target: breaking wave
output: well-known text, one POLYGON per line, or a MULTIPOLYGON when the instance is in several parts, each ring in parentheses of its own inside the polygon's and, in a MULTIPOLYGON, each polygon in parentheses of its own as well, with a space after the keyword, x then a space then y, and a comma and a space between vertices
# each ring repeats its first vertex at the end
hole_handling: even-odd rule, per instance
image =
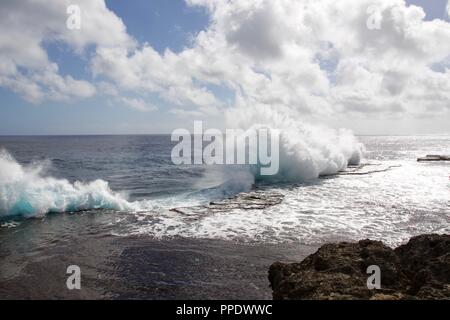
MULTIPOLYGON (((218 170, 209 167, 205 172, 217 177, 220 173, 222 177, 216 187, 202 189, 198 192, 188 194, 184 202, 199 201, 229 197, 241 192, 249 191, 257 181, 271 184, 281 182, 302 182, 322 176, 335 174, 351 165, 359 164, 363 154, 363 147, 349 130, 336 130, 303 123, 276 111, 262 108, 256 111, 252 109, 236 109, 232 112, 242 112, 232 117, 237 128, 246 129, 259 126, 254 123, 264 123, 264 127, 280 131, 279 151, 279 170, 276 175, 268 176, 261 175, 259 166, 223 166, 218 170), (250 119, 247 123, 244 119, 250 119)), ((72 212, 93 209, 110 209, 122 211, 149 211, 155 204, 159 208, 164 207, 174 199, 148 200, 129 202, 123 194, 112 191, 107 182, 101 179, 89 182, 76 181, 72 183, 65 179, 59 179, 45 175, 45 163, 36 163, 26 166, 20 165, 6 150, 0 150, 0 218, 15 216, 39 216, 54 212, 72 212), (160 201, 167 204, 161 206, 160 201)))
POLYGON ((260 170, 253 170, 256 180, 262 180, 288 182, 300 182, 316 178, 320 176, 336 174, 351 165, 358 165, 363 158, 364 147, 356 138, 350 130, 344 129, 337 130, 317 125, 312 125, 298 120, 287 112, 283 113, 260 105, 260 109, 248 108, 235 109, 229 113, 229 123, 242 129, 256 128, 260 125, 254 123, 261 123, 265 127, 278 130, 280 134, 279 149, 279 170, 277 174, 263 176, 259 174, 260 170))
POLYGON ((109 187, 107 182, 103 180, 96 180, 91 182, 85 183, 77 181, 72 183, 64 179, 59 179, 44 176, 45 163, 38 163, 27 166, 21 166, 6 150, 0 150, 0 218, 19 215, 24 217, 39 216, 49 213, 78 211, 90 209, 108 209, 123 210, 131 208, 132 204, 130 203, 121 195, 112 191, 109 187))

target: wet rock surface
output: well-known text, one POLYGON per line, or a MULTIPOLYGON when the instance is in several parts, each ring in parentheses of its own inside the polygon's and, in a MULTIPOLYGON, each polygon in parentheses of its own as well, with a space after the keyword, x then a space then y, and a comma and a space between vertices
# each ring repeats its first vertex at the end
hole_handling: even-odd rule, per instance
POLYGON ((436 161, 450 161, 450 156, 442 155, 426 155, 425 157, 421 157, 416 160, 419 162, 436 161))
MULTIPOLYGON (((386 172, 392 169, 398 168, 402 166, 400 165, 389 165, 378 163, 364 163, 359 165, 353 166, 348 166, 345 170, 341 171, 334 175, 342 176, 355 175, 368 175, 376 173, 386 172)), ((323 176, 326 177, 328 176, 323 176)))
POLYGON ((450 299, 450 235, 443 235, 429 234, 411 238, 407 244, 392 249, 379 241, 363 240, 356 243, 350 243, 346 242, 324 245, 315 253, 309 256, 299 263, 288 263, 276 262, 270 266, 269 279, 273 292, 273 299, 376 299, 450 299), (367 268, 372 265, 380 266, 381 280, 381 289, 368 290, 367 279, 372 275, 367 273, 367 268))
POLYGON ((208 214, 223 212, 227 212, 234 209, 249 210, 261 210, 281 203, 284 197, 284 195, 278 192, 262 190, 257 190, 248 192, 240 193, 231 198, 227 198, 222 200, 212 201, 206 205, 172 208, 170 211, 185 215, 208 214))

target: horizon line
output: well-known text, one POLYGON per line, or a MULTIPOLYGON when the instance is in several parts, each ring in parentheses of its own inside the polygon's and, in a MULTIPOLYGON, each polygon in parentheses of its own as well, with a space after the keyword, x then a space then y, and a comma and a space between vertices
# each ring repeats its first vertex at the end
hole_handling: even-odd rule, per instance
MULTIPOLYGON (((155 136, 170 135, 173 133, 79 133, 75 134, 0 134, 0 137, 61 137, 68 136, 66 137, 73 136, 155 136)), ((361 134, 363 133, 354 133, 355 136, 428 136, 432 135, 436 136, 443 135, 450 135, 450 131, 446 133, 412 133, 394 134, 386 133, 382 134, 372 133, 367 134, 367 133, 361 134)))

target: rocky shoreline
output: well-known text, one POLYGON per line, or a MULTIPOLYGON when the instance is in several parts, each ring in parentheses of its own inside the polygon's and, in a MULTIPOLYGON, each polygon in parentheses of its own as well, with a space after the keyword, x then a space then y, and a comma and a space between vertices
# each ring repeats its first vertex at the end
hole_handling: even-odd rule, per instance
POLYGON ((300 263, 288 263, 276 262, 272 264, 269 270, 269 279, 273 292, 273 298, 278 300, 301 299, 326 300, 360 299, 387 300, 422 299, 450 299, 450 235, 427 234, 414 237, 405 244, 393 249, 379 241, 363 240, 356 243, 343 242, 323 245, 317 252, 307 257, 300 263), (378 266, 380 271, 381 289, 368 289, 367 280, 371 275, 366 269, 372 265, 378 266))

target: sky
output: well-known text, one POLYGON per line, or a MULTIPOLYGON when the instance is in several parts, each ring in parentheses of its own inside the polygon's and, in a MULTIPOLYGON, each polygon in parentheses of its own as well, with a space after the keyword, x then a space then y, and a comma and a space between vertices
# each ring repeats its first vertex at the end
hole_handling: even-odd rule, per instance
POLYGON ((446 0, 277 0, 226 1, 222 0, 77 0, 1 0, 0 10, 0 135, 81 134, 129 134, 168 133, 177 128, 191 128, 195 120, 203 120, 210 127, 246 126, 253 121, 264 122, 285 117, 335 128, 349 128, 357 134, 450 134, 450 6, 446 0), (69 29, 67 20, 73 17, 67 11, 68 5, 77 5, 80 10, 80 29, 69 29))

